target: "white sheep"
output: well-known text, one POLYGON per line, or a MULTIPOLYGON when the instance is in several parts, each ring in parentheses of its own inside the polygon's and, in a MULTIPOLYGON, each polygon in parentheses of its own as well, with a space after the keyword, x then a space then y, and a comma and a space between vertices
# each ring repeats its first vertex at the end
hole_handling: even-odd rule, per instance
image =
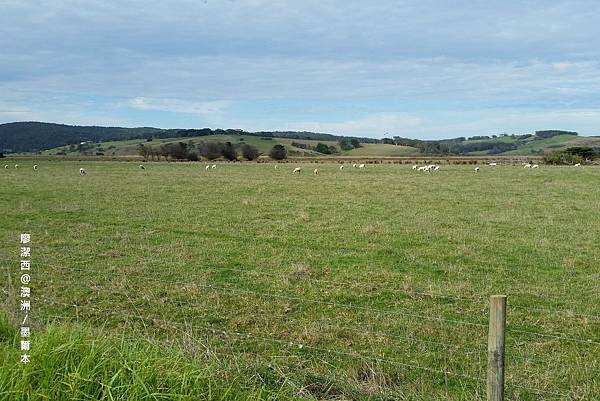
POLYGON ((33 166, 33 169, 36 170, 38 169, 38 165, 37 164, 33 166))
POLYGON ((435 165, 433 169, 435 170, 433 171, 437 171, 441 168, 440 167, 439 165, 435 165))
POLYGON ((532 169, 536 169, 540 167, 539 166, 538 164, 535 164, 531 166, 532 169))
POLYGON ((210 165, 206 165, 205 170, 209 170, 210 169, 210 165))
POLYGON ((87 173, 85 169, 83 168, 81 168, 79 169, 80 175, 86 175, 87 173))
POLYGON ((9 165, 4 165, 4 168, 7 169, 9 168, 9 165))
POLYGON ((355 163, 351 166, 354 168, 358 167, 357 166, 357 164, 355 163))
POLYGON ((343 170, 344 169, 344 165, 341 165, 339 169, 339 170, 343 170))
POLYGON ((417 165, 413 165, 412 168, 413 170, 417 170, 418 166, 417 165))
POLYGON ((497 163, 496 162, 493 162, 489 163, 489 166, 497 166, 497 163))
POLYGON ((276 163, 274 167, 276 169, 278 169, 278 165, 276 163))
POLYGON ((319 171, 316 167, 314 170, 314 175, 319 175, 319 171))
POLYGON ((19 165, 17 164, 15 164, 14 167, 16 169, 18 169, 19 165))
POLYGON ((420 166, 422 167, 418 167, 417 171, 426 171, 427 167, 425 166, 420 166))
POLYGON ((576 167, 580 167, 581 165, 581 163, 577 163, 573 166, 576 167))
POLYGON ((145 169, 144 165, 139 165, 139 167, 141 170, 145 170, 145 169))
POLYGON ((301 172, 301 168, 300 167, 296 167, 295 169, 294 167, 293 173, 299 173, 301 172))
POLYGON ((530 164, 526 164, 525 163, 524 168, 530 168, 533 166, 530 164))
POLYGON ((212 169, 216 169, 217 165, 215 164, 214 163, 211 167, 212 169))
POLYGON ((365 168, 365 164, 361 164, 357 167, 360 169, 361 169, 365 168))
POLYGON ((479 167, 475 167, 474 170, 477 174, 478 173, 480 169, 479 167))

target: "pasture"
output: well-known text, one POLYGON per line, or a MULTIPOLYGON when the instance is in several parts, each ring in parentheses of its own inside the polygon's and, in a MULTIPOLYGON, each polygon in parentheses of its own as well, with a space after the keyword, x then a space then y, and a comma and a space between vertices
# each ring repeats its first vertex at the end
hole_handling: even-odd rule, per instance
POLYGON ((146 163, 144 171, 132 162, 84 162, 44 161, 36 171, 20 160, 21 169, 0 170, 0 258, 3 262, 2 309, 11 322, 0 325, 0 399, 9 399, 20 391, 39 391, 39 399, 163 399, 484 400, 485 392, 488 299, 491 294, 507 294, 506 385, 508 400, 599 400, 600 394, 600 168, 542 167, 537 170, 506 166, 484 167, 476 174, 471 166, 446 166, 432 174, 415 172, 409 165, 368 165, 362 170, 321 163, 316 177, 311 164, 222 164, 206 172, 204 163, 146 163), (20 232, 32 233, 34 329, 31 366, 18 365, 18 351, 10 335, 17 309, 18 241, 20 232), (63 368, 56 366, 67 351, 74 353, 63 368), (292 168, 300 166, 303 172, 292 176, 292 168), (127 383, 140 393, 127 393, 127 383))

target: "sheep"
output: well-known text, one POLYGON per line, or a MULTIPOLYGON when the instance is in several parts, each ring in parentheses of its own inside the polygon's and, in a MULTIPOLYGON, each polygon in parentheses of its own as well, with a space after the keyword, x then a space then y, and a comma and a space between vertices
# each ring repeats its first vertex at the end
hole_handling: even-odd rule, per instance
POLYGON ((217 165, 215 164, 214 163, 211 167, 212 169, 216 169, 217 165))
POLYGON ((538 164, 535 164, 531 166, 532 169, 536 169, 540 167, 539 166, 538 164))
POLYGON ((319 171, 316 167, 314 170, 314 175, 319 175, 319 171))
POLYGON ((81 168, 79 169, 80 175, 86 175, 87 173, 85 169, 83 168, 81 168))
POLYGON ((33 166, 33 169, 36 170, 38 169, 38 165, 37 164, 33 166))
POLYGON ((17 164, 15 164, 14 167, 16 169, 18 169, 19 165, 17 164))
POLYGON ((145 170, 145 166, 143 165, 139 165, 139 167, 141 170, 145 170))
POLYGON ((205 170, 209 170, 210 169, 210 165, 206 165, 205 170))
POLYGON ((344 165, 341 165, 339 169, 339 170, 343 170, 344 169, 344 165))
POLYGON ((478 173, 480 169, 479 167, 475 167, 474 170, 477 174, 478 173))
POLYGON ((435 165, 433 169, 435 170, 433 171, 437 171, 441 168, 439 167, 441 166, 435 165))
POLYGON ((573 166, 576 167, 580 167, 581 165, 581 163, 577 163, 573 166))
POLYGON ((412 168, 413 170, 417 170, 418 166, 417 165, 413 165, 412 168))
POLYGON ((530 168, 533 166, 530 164, 526 164, 525 163, 524 168, 530 168))
POLYGON ((420 168, 419 166, 417 170, 420 171, 426 171, 427 169, 427 167, 425 166, 421 166, 420 168))
POLYGON ((493 162, 489 163, 489 166, 497 166, 497 163, 496 162, 493 162))
POLYGON ((278 165, 276 163, 274 167, 276 169, 278 169, 278 165))
POLYGON ((357 166, 357 164, 355 163, 351 166, 354 168, 358 167, 357 166))
POLYGON ((361 164, 357 167, 360 169, 361 169, 365 168, 365 164, 361 164))
POLYGON ((7 169, 9 168, 9 165, 4 165, 4 168, 7 169))
POLYGON ((301 172, 301 168, 300 167, 296 167, 296 169, 295 167, 292 173, 299 173, 301 172))

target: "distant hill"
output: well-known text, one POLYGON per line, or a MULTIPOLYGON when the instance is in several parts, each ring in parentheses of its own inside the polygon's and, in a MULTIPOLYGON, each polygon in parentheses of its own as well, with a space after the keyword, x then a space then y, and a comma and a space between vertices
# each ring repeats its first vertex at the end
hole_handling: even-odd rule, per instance
MULTIPOLYGON (((67 145, 76 145, 82 142, 101 142, 137 139, 164 138, 185 138, 212 135, 247 135, 263 137, 276 137, 296 139, 332 141, 337 141, 346 137, 323 133, 305 132, 248 132, 236 129, 217 129, 213 130, 208 128, 198 129, 163 129, 148 127, 131 128, 117 127, 75 126, 60 124, 37 122, 15 122, 13 123, 0 124, 0 152, 8 153, 31 152, 36 152, 67 145)), ((357 138, 364 143, 377 143, 378 139, 366 138, 357 138)))
POLYGON ((352 156, 370 156, 451 155, 479 156, 486 155, 540 155, 573 147, 584 146, 594 148, 600 153, 600 137, 580 137, 577 132, 556 130, 540 130, 533 134, 513 135, 500 135, 464 137, 440 140, 423 140, 397 137, 380 139, 342 136, 325 133, 286 131, 272 131, 250 132, 238 129, 163 129, 148 127, 129 128, 121 127, 78 126, 38 122, 14 122, 0 125, 0 154, 42 152, 49 155, 58 154, 101 155, 138 155, 140 143, 151 141, 158 143, 184 142, 198 143, 208 140, 227 141, 239 146, 244 143, 253 144, 265 155, 274 144, 280 144, 286 147, 291 156, 319 156, 319 143, 335 149, 334 154, 352 156), (356 146, 348 146, 352 142, 356 146))

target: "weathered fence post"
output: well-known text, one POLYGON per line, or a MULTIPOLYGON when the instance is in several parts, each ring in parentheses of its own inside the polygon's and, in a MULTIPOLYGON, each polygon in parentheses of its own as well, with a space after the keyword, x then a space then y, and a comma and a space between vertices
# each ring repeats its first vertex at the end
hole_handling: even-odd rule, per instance
POLYGON ((488 360, 487 383, 487 401, 504 401, 504 367, 505 357, 504 353, 505 343, 506 311, 506 305, 507 297, 504 295, 495 295, 490 297, 490 311, 488 341, 488 360))

